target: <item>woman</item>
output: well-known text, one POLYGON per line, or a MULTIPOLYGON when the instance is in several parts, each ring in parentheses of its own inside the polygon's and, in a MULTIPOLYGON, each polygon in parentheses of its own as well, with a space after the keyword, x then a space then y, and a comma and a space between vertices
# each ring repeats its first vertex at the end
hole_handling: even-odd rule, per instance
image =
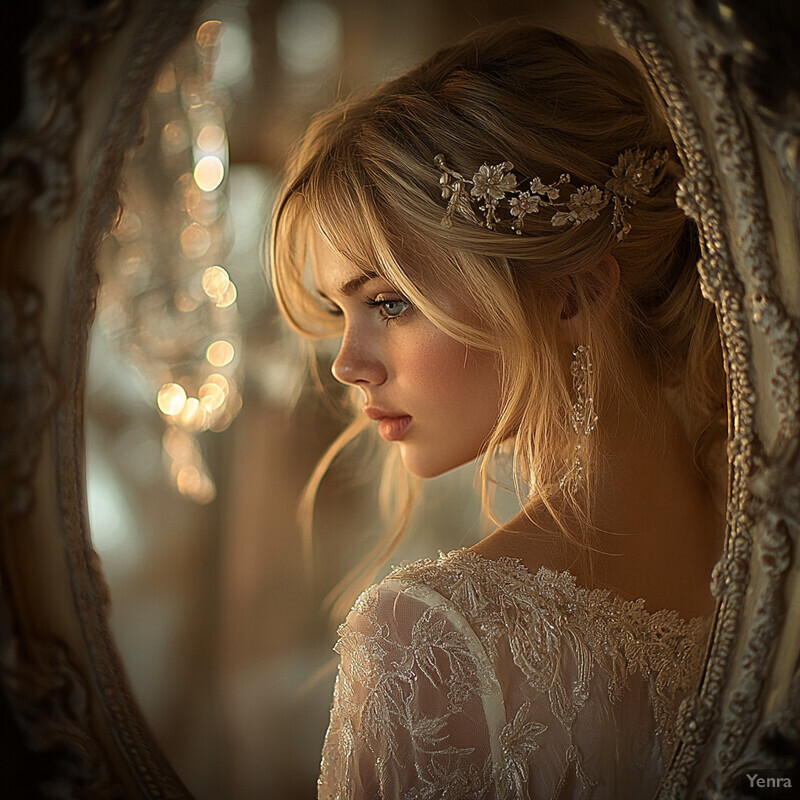
MULTIPOLYGON (((401 567, 360 596, 339 632, 340 666, 322 763, 320 798, 642 798, 654 791, 677 740, 678 704, 696 686, 713 602, 707 587, 723 534, 719 492, 726 398, 715 318, 696 285, 697 235, 674 201, 680 166, 667 130, 638 71, 612 50, 582 46, 552 32, 515 24, 479 32, 363 98, 345 102, 316 118, 293 158, 273 222, 272 281, 283 313, 295 328, 313 337, 341 336, 332 374, 352 389, 358 414, 324 461, 318 479, 339 449, 360 433, 374 427, 413 477, 432 477, 479 457, 485 499, 499 458, 510 458, 522 513, 473 547, 401 567)), ((400 516, 410 505, 396 483, 400 516)))

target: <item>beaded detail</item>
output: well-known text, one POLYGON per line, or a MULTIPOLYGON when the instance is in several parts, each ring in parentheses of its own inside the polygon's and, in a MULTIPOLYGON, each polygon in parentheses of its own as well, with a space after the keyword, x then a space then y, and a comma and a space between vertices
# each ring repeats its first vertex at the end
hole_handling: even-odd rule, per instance
POLYGON ((483 164, 471 179, 450 168, 440 153, 433 160, 441 173, 439 182, 443 199, 447 200, 447 208, 441 224, 449 229, 456 214, 491 230, 507 220, 499 216, 502 211, 511 216, 510 227, 517 235, 522 235, 526 216, 549 212, 551 225, 556 228, 577 227, 583 223, 597 218, 602 210, 611 203, 613 210, 611 225, 621 241, 632 229, 624 214, 637 202, 649 194, 660 178, 662 168, 668 161, 667 151, 659 151, 648 157, 646 151, 629 149, 620 154, 609 179, 602 188, 595 185, 574 187, 569 173, 563 173, 555 183, 546 184, 538 177, 520 181, 512 171, 514 166, 509 160, 495 165, 483 164), (566 199, 562 199, 562 190, 573 189, 566 199), (475 203, 482 216, 476 214, 475 203))

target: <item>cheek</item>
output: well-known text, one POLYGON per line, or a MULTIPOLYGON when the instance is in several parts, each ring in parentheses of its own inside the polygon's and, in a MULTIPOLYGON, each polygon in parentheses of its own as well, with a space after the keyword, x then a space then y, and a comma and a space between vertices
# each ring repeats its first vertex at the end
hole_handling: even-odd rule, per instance
POLYGON ((414 382, 419 389, 429 388, 433 391, 446 391, 449 386, 463 380, 465 372, 464 366, 467 352, 464 346, 436 329, 432 328, 416 338, 412 347, 406 351, 406 373, 414 382))
POLYGON ((496 359, 493 354, 472 350, 442 333, 437 331, 421 343, 417 351, 415 381, 420 390, 431 403, 442 406, 442 412, 456 414, 462 423, 469 420, 491 424, 495 420, 499 403, 499 376, 496 359))

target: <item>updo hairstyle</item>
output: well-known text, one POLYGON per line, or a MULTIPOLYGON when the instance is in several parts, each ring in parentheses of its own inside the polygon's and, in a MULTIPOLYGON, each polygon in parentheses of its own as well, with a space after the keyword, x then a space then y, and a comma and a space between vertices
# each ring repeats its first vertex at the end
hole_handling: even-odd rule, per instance
MULTIPOLYGON (((705 452, 724 430, 726 402, 718 331, 713 306, 702 298, 697 281, 697 230, 675 203, 681 169, 670 134, 641 73, 621 55, 603 47, 582 45, 549 30, 513 23, 481 31, 437 53, 422 65, 359 98, 344 100, 315 118, 291 158, 273 218, 270 262, 274 290, 281 310, 293 328, 314 339, 342 333, 309 286, 309 232, 318 230, 336 251, 362 269, 379 273, 443 331, 468 346, 496 352, 502 369, 503 409, 486 447, 480 470, 486 500, 496 455, 513 451, 513 476, 521 501, 537 498, 546 504, 561 495, 556 517, 565 512, 591 526, 590 501, 597 435, 583 443, 584 489, 565 498, 558 484, 575 450, 576 438, 569 420, 572 401, 571 353, 558 346, 555 333, 564 307, 588 312, 592 321, 587 337, 594 363, 590 391, 601 408, 604 393, 626 392, 619 361, 629 358, 677 403, 702 471, 705 452), (576 228, 553 228, 550 214, 527 215, 523 236, 505 228, 490 230, 456 215, 450 228, 441 225, 445 207, 434 157, 441 152, 449 167, 469 177, 482 165, 512 161, 515 175, 551 183, 568 171, 574 186, 606 184, 621 152, 638 148, 650 154, 665 149, 671 156, 655 189, 626 212, 631 232, 620 242, 611 224, 611 207, 576 228), (620 283, 610 307, 598 308, 593 270, 608 253, 619 262, 620 283)), ((330 462, 368 423, 360 413, 327 454, 309 486, 312 496, 330 462)), ((389 489, 398 488, 397 464, 391 465, 389 489)), ((383 543, 373 554, 384 559, 391 544, 383 543)), ((407 516, 411 503, 395 497, 403 514, 407 516)), ((400 536, 402 522, 388 536, 392 543, 400 536)))

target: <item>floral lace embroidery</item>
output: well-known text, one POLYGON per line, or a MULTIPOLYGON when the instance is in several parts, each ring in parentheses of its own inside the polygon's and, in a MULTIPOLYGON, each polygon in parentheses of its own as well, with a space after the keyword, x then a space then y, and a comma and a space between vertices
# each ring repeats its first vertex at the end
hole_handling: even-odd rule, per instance
POLYGON ((665 733, 665 750, 675 744, 668 717, 676 693, 686 694, 690 690, 700 665, 688 656, 697 651, 696 642, 707 629, 706 617, 684 620, 674 610, 646 611, 644 600, 628 601, 601 589, 589 590, 578 586, 569 571, 556 572, 542 566, 534 575, 517 558, 486 559, 471 550, 458 550, 434 560, 422 560, 396 567, 387 578, 425 584, 450 597, 471 625, 482 633, 493 646, 507 634, 516 663, 525 673, 532 686, 543 691, 550 688, 553 713, 568 727, 585 701, 592 663, 583 663, 578 672, 584 678, 569 697, 563 687, 558 686, 558 645, 563 636, 572 634, 586 646, 578 651, 591 662, 605 655, 611 657, 614 671, 609 682, 609 699, 614 703, 627 691, 630 676, 637 672, 653 678, 656 692, 652 699, 660 733, 665 733))
MULTIPOLYGON (((530 702, 525 701, 499 731, 500 764, 483 747, 483 755, 463 740, 457 743, 450 733, 465 719, 471 719, 486 693, 488 681, 464 637, 446 615, 459 614, 476 633, 492 665, 498 663, 500 647, 505 643, 534 696, 546 696, 554 718, 568 731, 589 698, 591 681, 599 668, 607 675, 608 702, 620 703, 636 673, 648 681, 650 702, 665 758, 675 745, 675 722, 679 701, 692 690, 701 668, 708 618, 681 619, 675 611, 647 612, 643 600, 626 601, 605 591, 579 588, 571 574, 542 568, 534 575, 517 559, 488 560, 467 549, 396 567, 384 582, 364 592, 341 627, 336 648, 342 658, 322 761, 320 798, 402 797, 412 800, 528 797, 530 763, 548 727, 532 717, 530 702), (427 586, 441 597, 441 604, 425 608, 402 641, 391 634, 380 604, 381 590, 387 586, 427 586), (572 642, 577 660, 576 679, 567 682, 560 670, 561 645, 565 638, 572 642), (425 693, 438 688, 441 707, 432 715, 425 710, 425 693), (396 782, 403 772, 410 776, 401 793, 396 782)), ((563 752, 564 772, 553 796, 558 796, 569 770, 587 792, 599 782, 585 770, 579 750, 573 743, 563 752)), ((395 607, 405 591, 392 589, 395 607)))

